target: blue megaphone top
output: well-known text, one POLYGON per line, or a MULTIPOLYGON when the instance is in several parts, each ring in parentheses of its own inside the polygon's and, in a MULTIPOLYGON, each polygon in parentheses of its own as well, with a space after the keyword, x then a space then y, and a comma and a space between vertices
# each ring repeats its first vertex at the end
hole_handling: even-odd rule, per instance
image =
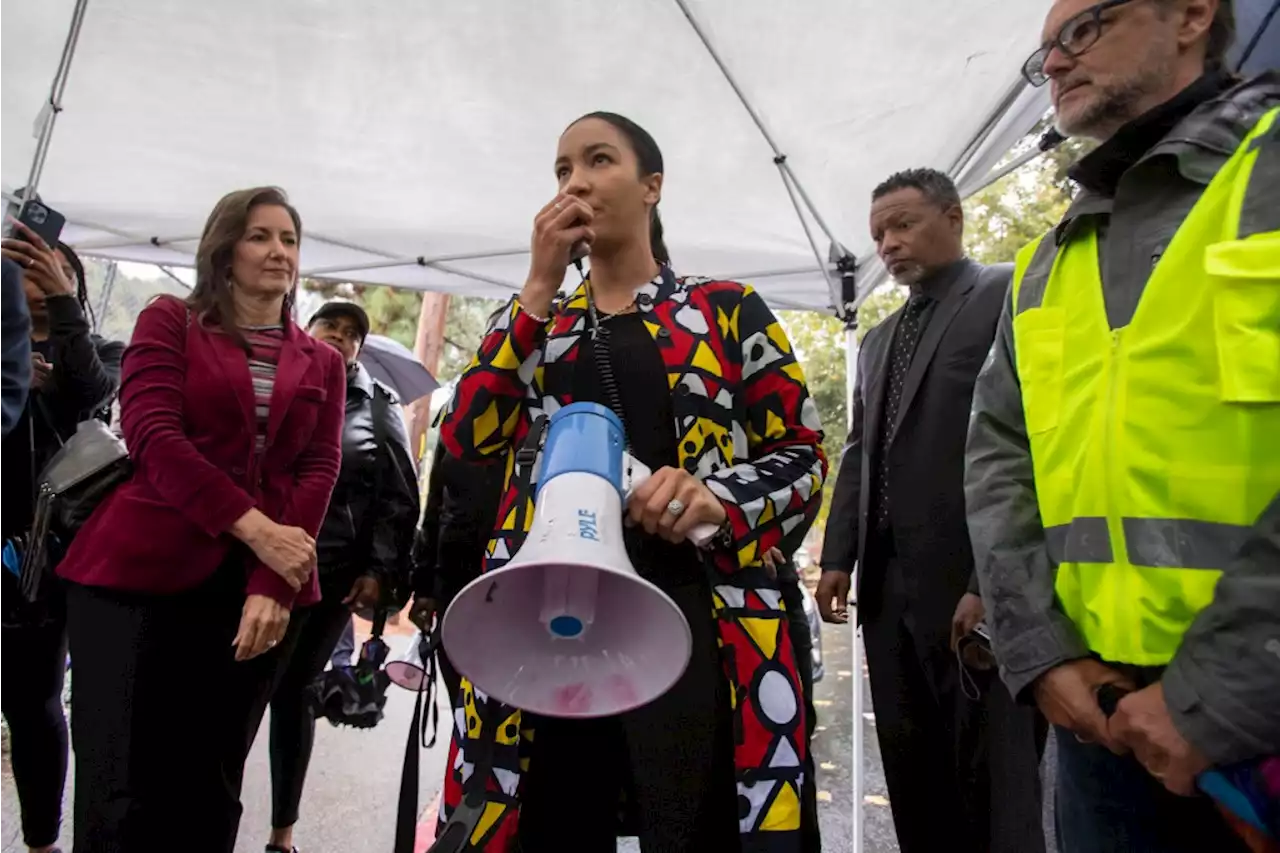
POLYGON ((609 481, 618 492, 621 501, 623 494, 623 455, 625 448, 625 435, 621 420, 608 408, 597 403, 579 402, 562 407, 550 418, 538 485, 538 494, 555 477, 568 473, 586 473, 595 475, 609 481))

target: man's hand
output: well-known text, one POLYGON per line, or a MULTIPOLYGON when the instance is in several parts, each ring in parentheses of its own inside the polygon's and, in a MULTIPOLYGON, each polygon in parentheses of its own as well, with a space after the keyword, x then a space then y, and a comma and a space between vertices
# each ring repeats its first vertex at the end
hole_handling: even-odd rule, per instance
POLYGON ((425 596, 416 596, 409 612, 409 620, 423 632, 430 632, 436 611, 436 603, 434 598, 425 596))
POLYGON ((1109 721, 1111 734, 1114 740, 1131 750, 1148 771, 1173 793, 1184 796, 1192 796, 1196 793, 1195 777, 1210 767, 1210 761, 1178 732, 1169 713, 1161 684, 1157 683, 1129 694, 1120 700, 1116 712, 1109 721))
POLYGON ((1097 702, 1097 691, 1104 684, 1113 683, 1132 691, 1135 687, 1122 674, 1091 658, 1085 658, 1058 665, 1037 679, 1033 686, 1035 700, 1042 713, 1052 723, 1072 731, 1081 742, 1102 744, 1116 754, 1126 754, 1130 748, 1114 738, 1108 725, 1108 720, 1097 702))
POLYGON ((952 618, 951 627, 950 647, 953 652, 957 650, 960 639, 969 634, 973 629, 983 618, 985 614, 984 606, 981 597, 972 593, 965 593, 958 603, 952 618))
POLYGON ((341 601, 353 611, 369 611, 377 609, 381 596, 380 585, 376 577, 369 575, 364 575, 355 580, 348 595, 341 601))
POLYGON ((849 573, 837 570, 825 570, 821 573, 815 594, 818 608, 823 620, 828 623, 843 624, 848 623, 848 601, 851 585, 851 577, 849 573))

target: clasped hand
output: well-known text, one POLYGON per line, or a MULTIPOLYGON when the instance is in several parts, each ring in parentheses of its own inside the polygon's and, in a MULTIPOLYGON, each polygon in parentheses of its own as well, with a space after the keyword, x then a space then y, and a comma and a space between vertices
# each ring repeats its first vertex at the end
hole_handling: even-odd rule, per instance
POLYGON ((648 533, 677 544, 685 541, 691 531, 700 524, 709 524, 719 527, 727 517, 726 511, 720 500, 697 478, 682 469, 665 466, 657 471, 634 490, 626 506, 626 521, 633 526, 641 526, 648 533), (672 512, 677 506, 681 508, 678 513, 672 512))
POLYGON ((1169 712, 1162 685, 1157 683, 1140 690, 1120 672, 1094 659, 1081 659, 1059 665, 1038 679, 1034 686, 1035 699, 1042 712, 1050 722, 1073 732, 1078 740, 1088 743, 1099 743, 1118 755, 1131 754, 1172 793, 1188 796, 1195 792, 1195 777, 1210 767, 1210 761, 1178 731, 1169 712), (1098 690, 1109 683, 1126 692, 1111 717, 1107 718, 1098 704, 1098 690))

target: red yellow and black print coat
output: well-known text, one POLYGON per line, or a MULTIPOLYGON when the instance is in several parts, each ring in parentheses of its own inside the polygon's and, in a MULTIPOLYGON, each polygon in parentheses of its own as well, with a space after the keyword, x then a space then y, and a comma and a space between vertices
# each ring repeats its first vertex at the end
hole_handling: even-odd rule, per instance
MULTIPOLYGON (((724 671, 731 687, 741 839, 744 853, 792 853, 800 850, 800 795, 805 749, 804 704, 780 592, 763 568, 760 556, 817 513, 827 462, 821 450, 822 427, 794 353, 779 323, 757 293, 739 283, 665 276, 639 289, 636 303, 667 367, 682 467, 699 477, 725 505, 731 526, 733 548, 705 552, 724 671)), ((586 289, 556 302, 547 324, 530 317, 514 299, 491 327, 459 385, 442 424, 441 438, 451 453, 466 458, 506 458, 508 483, 484 570, 499 568, 517 551, 525 536, 516 519, 532 519, 533 512, 517 512, 517 490, 512 484, 513 448, 523 440, 533 419, 570 403, 571 375, 583 339, 589 339, 586 289)), ((470 840, 471 849, 507 853, 515 847, 520 775, 529 765, 523 748, 535 735, 521 726, 519 710, 502 709, 484 813, 470 840)), ((474 688, 464 680, 457 709, 443 798, 443 820, 456 808, 476 763, 474 751, 483 729, 474 688)))

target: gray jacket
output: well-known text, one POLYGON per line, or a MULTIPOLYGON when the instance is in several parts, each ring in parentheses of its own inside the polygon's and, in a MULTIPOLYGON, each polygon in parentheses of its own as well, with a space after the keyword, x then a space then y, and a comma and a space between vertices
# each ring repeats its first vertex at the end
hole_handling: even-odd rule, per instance
MULTIPOLYGON (((1037 506, 1032 462, 1014 353, 1013 320, 1016 310, 1008 297, 993 346, 976 386, 966 457, 966 503, 978 577, 995 641, 1002 676, 1013 695, 1020 695, 1038 677, 1056 665, 1090 655, 1078 630, 1056 602, 1054 586, 1060 544, 1046 537, 1037 506)), ((1171 714, 1180 732, 1217 764, 1280 751, 1280 498, 1279 494, 1263 514, 1216 587, 1215 600, 1197 616, 1161 679, 1171 714)), ((1268 72, 1200 105, 1122 175, 1113 198, 1083 190, 1052 234, 1044 240, 1025 273, 1017 311, 1036 305, 1042 295, 1058 246, 1072 237, 1077 222, 1092 221, 1098 232, 1100 269, 1109 324, 1115 329, 1129 324, 1152 267, 1207 185, 1266 111, 1280 104, 1280 73, 1268 72)), ((1280 230, 1280 123, 1262 141, 1241 221, 1242 236, 1280 230)))

